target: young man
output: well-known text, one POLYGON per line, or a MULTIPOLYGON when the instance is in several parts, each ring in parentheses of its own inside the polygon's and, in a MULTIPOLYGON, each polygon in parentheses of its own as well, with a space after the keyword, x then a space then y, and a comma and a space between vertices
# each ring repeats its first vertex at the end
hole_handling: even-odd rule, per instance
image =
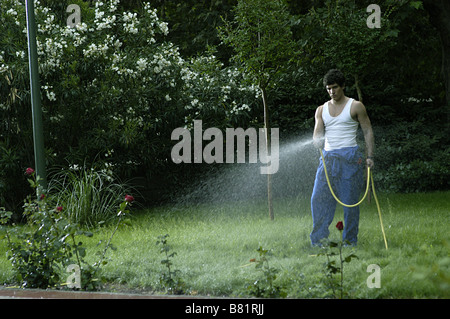
MULTIPOLYGON (((313 136, 314 146, 324 149, 323 153, 328 174, 334 193, 343 203, 353 204, 358 202, 364 183, 364 161, 356 141, 357 130, 360 125, 364 134, 367 158, 365 163, 372 168, 374 164, 373 160, 374 140, 371 124, 364 105, 360 102, 345 96, 345 78, 341 71, 334 69, 325 74, 323 84, 332 99, 317 108, 315 115, 315 124, 313 136)), ((326 180, 322 160, 320 159, 311 200, 311 206, 313 222, 313 227, 310 237, 312 245, 320 245, 321 240, 328 237, 329 233, 328 229, 333 220, 337 202, 332 195, 326 180)), ((344 223, 343 240, 353 245, 357 245, 357 240, 359 221, 359 206, 349 208, 344 206, 344 223)))

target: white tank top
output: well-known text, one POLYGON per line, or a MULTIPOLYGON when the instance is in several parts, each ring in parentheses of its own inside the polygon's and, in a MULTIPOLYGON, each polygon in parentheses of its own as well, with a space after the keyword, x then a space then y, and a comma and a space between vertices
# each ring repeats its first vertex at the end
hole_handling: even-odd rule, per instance
POLYGON ((354 99, 350 98, 341 113, 337 117, 332 117, 329 112, 328 102, 325 103, 323 108, 322 117, 325 128, 325 143, 324 150, 327 151, 349 147, 357 146, 356 135, 359 123, 352 118, 350 113, 353 100, 354 99))

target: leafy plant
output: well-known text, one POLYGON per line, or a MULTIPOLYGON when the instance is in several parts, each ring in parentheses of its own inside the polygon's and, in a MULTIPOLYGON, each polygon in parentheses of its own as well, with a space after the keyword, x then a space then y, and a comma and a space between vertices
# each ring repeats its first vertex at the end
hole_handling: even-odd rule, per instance
MULTIPOLYGON (((327 239, 322 241, 322 246, 323 251, 316 256, 326 256, 326 262, 324 265, 325 269, 324 269, 327 285, 331 289, 333 297, 342 299, 344 295, 344 263, 348 263, 354 258, 359 258, 351 251, 344 259, 343 254, 342 248, 350 244, 348 241, 342 241, 335 242, 327 239), (335 256, 339 256, 337 260, 333 259, 335 256), (333 249, 337 249, 337 252, 333 251, 333 249), (335 274, 339 277, 336 279, 335 274)), ((343 228, 343 224, 340 220, 335 227, 342 233, 343 228)))
POLYGON ((269 250, 265 250, 261 246, 256 250, 259 254, 259 259, 254 258, 249 261, 255 264, 255 268, 257 271, 262 273, 262 277, 246 285, 246 289, 248 293, 252 296, 259 298, 283 298, 287 295, 283 288, 275 283, 279 269, 269 266, 268 254, 270 254, 269 250))
POLYGON ((168 244, 167 239, 169 236, 168 234, 164 235, 158 236, 158 240, 155 244, 160 245, 160 253, 164 254, 165 259, 161 260, 161 264, 166 267, 166 271, 163 271, 160 276, 160 284, 166 289, 168 293, 173 294, 182 294, 184 291, 184 282, 180 279, 180 270, 173 269, 172 264, 173 266, 172 260, 176 253, 177 252, 171 252, 172 247, 168 244))
POLYGON ((54 175, 49 184, 49 193, 55 193, 54 197, 57 205, 65 207, 64 213, 70 220, 83 226, 93 227, 103 222, 107 222, 113 219, 116 211, 116 207, 120 205, 122 201, 120 195, 131 191, 131 186, 120 182, 116 176, 111 172, 104 170, 100 170, 72 167, 71 169, 59 171, 54 175))
MULTIPOLYGON (((19 229, 17 227, 5 232, 8 243, 8 256, 16 273, 16 277, 23 287, 36 288, 44 288, 53 287, 61 282, 61 268, 71 264, 74 253, 79 261, 84 254, 84 249, 81 244, 75 244, 75 237, 80 235, 91 236, 93 234, 79 230, 76 224, 70 223, 61 213, 64 207, 60 206, 55 208, 48 205, 47 197, 39 186, 40 178, 36 177, 33 169, 28 168, 26 172, 29 177, 29 183, 38 195, 35 199, 30 195, 25 202, 24 209, 24 215, 27 219, 27 225, 19 229)), ((3 213, 2 223, 6 223, 11 214, 3 213)))
MULTIPOLYGON (((93 233, 83 230, 78 223, 73 222, 63 214, 64 206, 54 207, 48 195, 44 193, 39 183, 39 179, 32 168, 28 168, 26 172, 29 177, 29 182, 37 195, 30 195, 25 202, 24 209, 24 215, 27 219, 27 224, 22 227, 16 226, 12 227, 2 226, 1 230, 7 240, 8 250, 8 256, 11 261, 18 282, 25 288, 54 288, 61 284, 64 279, 61 274, 67 266, 77 264, 80 270, 81 288, 87 290, 94 290, 99 288, 99 281, 98 281, 100 266, 106 263, 104 259, 107 250, 112 247, 111 241, 123 218, 129 212, 126 207, 134 201, 133 196, 127 195, 119 207, 117 225, 100 255, 100 260, 92 265, 85 261, 86 249, 78 238, 80 236, 92 237, 93 233)), ((12 213, 2 209, 0 213, 0 224, 5 226, 10 220, 12 213)))
POLYGON ((431 191, 449 188, 450 167, 449 162, 450 156, 447 130, 445 125, 441 125, 438 121, 431 127, 427 124, 428 122, 424 120, 417 120, 413 122, 405 121, 399 121, 394 125, 384 127, 376 134, 380 136, 377 148, 377 174, 374 174, 376 183, 383 189, 392 192, 414 192, 431 191))

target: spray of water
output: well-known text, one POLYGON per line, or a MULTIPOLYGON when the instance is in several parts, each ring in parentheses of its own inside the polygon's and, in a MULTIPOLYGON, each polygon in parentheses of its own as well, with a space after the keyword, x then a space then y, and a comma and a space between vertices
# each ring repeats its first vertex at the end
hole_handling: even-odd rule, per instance
MULTIPOLYGON (((260 174, 260 170, 261 164, 237 163, 232 164, 217 164, 221 165, 218 170, 213 173, 203 176, 201 180, 196 180, 192 184, 177 200, 177 205, 190 206, 200 203, 213 203, 217 204, 235 202, 257 200, 264 200, 267 196, 267 175, 260 174)), ((311 195, 316 170, 318 161, 318 154, 317 150, 313 145, 310 135, 306 137, 295 138, 281 143, 279 151, 279 169, 277 173, 272 176, 272 194, 274 200, 282 198, 296 198, 300 197, 305 198, 311 195)))

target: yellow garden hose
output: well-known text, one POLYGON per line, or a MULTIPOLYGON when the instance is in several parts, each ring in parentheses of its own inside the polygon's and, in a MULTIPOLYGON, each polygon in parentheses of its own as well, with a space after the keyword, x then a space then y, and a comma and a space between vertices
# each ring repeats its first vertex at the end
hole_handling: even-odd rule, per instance
POLYGON ((339 200, 335 194, 332 188, 328 175, 324 158, 322 150, 319 147, 319 151, 322 158, 322 161, 327 182, 331 193, 337 202, 346 207, 354 207, 360 205, 365 199, 368 193, 369 190, 370 180, 372 184, 372 189, 377 208, 379 216, 381 228, 382 230, 384 241, 386 249, 387 251, 388 247, 386 237, 382 220, 381 211, 378 200, 376 195, 372 173, 369 166, 367 166, 367 178, 366 189, 365 193, 363 197, 358 203, 352 204, 346 204, 339 200))

